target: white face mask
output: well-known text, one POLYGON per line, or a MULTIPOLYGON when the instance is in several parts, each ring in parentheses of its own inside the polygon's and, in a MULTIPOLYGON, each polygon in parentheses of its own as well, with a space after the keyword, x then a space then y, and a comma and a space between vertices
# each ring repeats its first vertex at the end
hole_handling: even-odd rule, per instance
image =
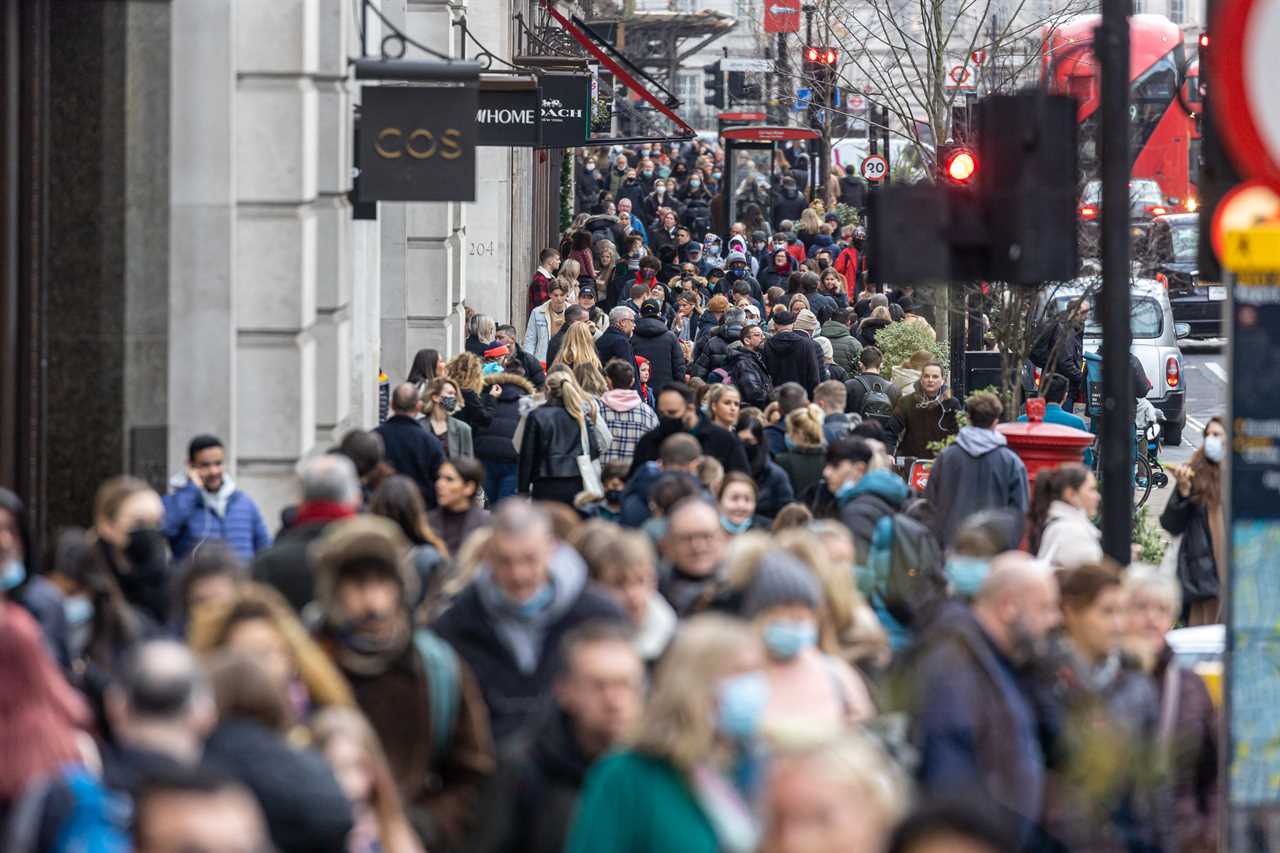
POLYGON ((1205 436, 1203 447, 1205 457, 1212 463, 1219 464, 1223 460, 1225 453, 1225 441, 1223 436, 1215 435, 1205 436))

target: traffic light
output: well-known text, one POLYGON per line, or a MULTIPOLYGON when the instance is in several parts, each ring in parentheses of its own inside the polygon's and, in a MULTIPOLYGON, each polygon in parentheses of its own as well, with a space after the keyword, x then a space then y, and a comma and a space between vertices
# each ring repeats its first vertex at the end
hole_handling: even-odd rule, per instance
POLYGON ((803 59, 804 81, 820 86, 829 88, 835 80, 839 57, 839 52, 835 47, 810 45, 804 48, 803 59))
POLYGON ((726 98, 724 74, 722 73, 720 60, 715 63, 703 66, 704 76, 704 104, 723 109, 726 105, 726 98))
POLYGON ((942 182, 955 186, 968 186, 973 182, 978 170, 978 157, 974 150, 965 145, 950 143, 943 143, 936 148, 938 172, 942 182))
POLYGON ((750 102, 759 101, 762 97, 762 88, 759 82, 751 80, 748 76, 748 72, 736 71, 729 71, 728 76, 728 90, 732 100, 740 102, 750 102))

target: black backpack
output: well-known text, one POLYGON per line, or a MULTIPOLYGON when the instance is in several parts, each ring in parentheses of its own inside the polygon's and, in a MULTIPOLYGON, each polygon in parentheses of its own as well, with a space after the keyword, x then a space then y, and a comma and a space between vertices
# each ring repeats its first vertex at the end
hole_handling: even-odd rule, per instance
POLYGON ((882 378, 877 378, 870 384, 860 375, 854 378, 864 387, 865 393, 859 413, 864 420, 874 420, 886 425, 892 420, 894 412, 892 401, 885 388, 887 381, 882 378))
POLYGON ((916 619, 929 612, 945 599, 947 586, 941 547, 929 528, 910 516, 900 513, 894 513, 883 517, 877 522, 869 549, 867 561, 875 579, 875 590, 892 616, 905 627, 910 627, 916 619))

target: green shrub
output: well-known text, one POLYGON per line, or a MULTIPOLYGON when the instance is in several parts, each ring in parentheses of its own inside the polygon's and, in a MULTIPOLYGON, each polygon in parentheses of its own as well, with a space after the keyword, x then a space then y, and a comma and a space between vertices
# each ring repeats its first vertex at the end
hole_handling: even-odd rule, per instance
POLYGON ((1164 531, 1151 517, 1147 506, 1142 506, 1135 515, 1133 526, 1133 541, 1141 547, 1141 560, 1152 565, 1161 565, 1168 543, 1168 539, 1164 531))
POLYGON ((949 352, 945 344, 932 339, 927 328, 918 323, 896 322, 876 333, 876 344, 883 354, 883 364, 882 373, 887 376, 891 374, 893 367, 902 365, 919 350, 929 350, 944 368, 948 368, 949 352))

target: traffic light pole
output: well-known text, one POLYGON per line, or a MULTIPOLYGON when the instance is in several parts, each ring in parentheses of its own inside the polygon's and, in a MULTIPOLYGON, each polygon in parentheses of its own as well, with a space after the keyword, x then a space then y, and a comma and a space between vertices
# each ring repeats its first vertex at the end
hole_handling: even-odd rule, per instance
POLYGON ((1101 68, 1100 150, 1102 195, 1101 253, 1103 281, 1100 308, 1103 335, 1101 349, 1103 364, 1103 418, 1101 427, 1102 515, 1102 543, 1104 552, 1122 565, 1129 564, 1132 534, 1134 414, 1133 371, 1129 368, 1131 343, 1129 153, 1129 22, 1127 17, 1130 0, 1102 0, 1102 21, 1095 33, 1094 46, 1101 68))

